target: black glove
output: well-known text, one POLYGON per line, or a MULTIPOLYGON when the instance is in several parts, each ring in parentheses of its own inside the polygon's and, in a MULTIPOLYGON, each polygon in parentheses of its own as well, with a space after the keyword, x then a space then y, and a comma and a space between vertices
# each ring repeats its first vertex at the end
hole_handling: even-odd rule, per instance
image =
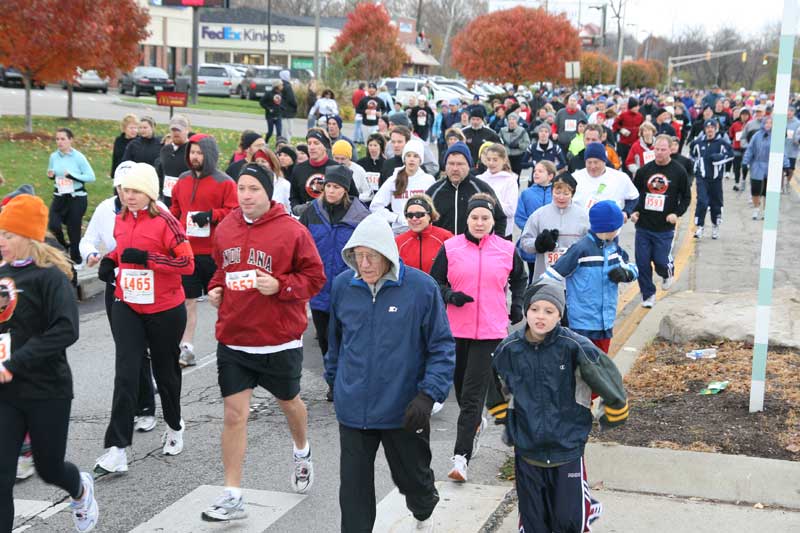
POLYGON ((633 281, 634 277, 633 273, 629 270, 621 266, 618 266, 608 272, 608 277, 612 282, 616 283, 629 282, 633 281))
POLYGON ((414 433, 419 433, 428 428, 432 409, 434 403, 433 399, 423 392, 419 392, 407 407, 404 418, 403 425, 405 430, 414 433))
POLYGON ((134 248, 126 248, 122 253, 121 258, 121 262, 126 263, 138 264, 142 265, 146 265, 148 258, 148 252, 146 251, 134 248))
POLYGON ((524 315, 523 310, 521 305, 515 304, 511 306, 509 318, 512 324, 516 324, 524 319, 524 315))
POLYGON ((106 283, 110 283, 115 280, 114 271, 116 267, 116 263, 111 259, 107 257, 101 258, 98 268, 98 278, 106 283))
POLYGON ((212 218, 212 211, 205 211, 201 212, 198 212, 192 215, 191 217, 194 223, 199 227, 203 227, 210 223, 212 218))
POLYGON ((462 292, 454 291, 449 294, 448 299, 448 303, 451 303, 458 307, 461 307, 467 303, 474 302, 474 299, 470 296, 462 292))
POLYGON ((538 253, 546 253, 555 249, 557 240, 559 235, 559 230, 557 229, 549 230, 545 229, 537 236, 534 245, 538 253))

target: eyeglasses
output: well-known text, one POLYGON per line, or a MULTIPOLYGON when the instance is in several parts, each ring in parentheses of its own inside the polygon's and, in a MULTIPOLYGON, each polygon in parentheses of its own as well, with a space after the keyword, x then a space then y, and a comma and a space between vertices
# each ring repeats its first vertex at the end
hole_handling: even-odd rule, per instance
POLYGON ((428 213, 426 212, 410 212, 405 214, 406 218, 412 219, 417 218, 421 219, 428 215, 428 213))
POLYGON ((362 263, 365 259, 369 264, 373 264, 379 261, 380 254, 374 253, 366 253, 362 252, 360 253, 355 253, 354 255, 355 259, 358 264, 362 263))

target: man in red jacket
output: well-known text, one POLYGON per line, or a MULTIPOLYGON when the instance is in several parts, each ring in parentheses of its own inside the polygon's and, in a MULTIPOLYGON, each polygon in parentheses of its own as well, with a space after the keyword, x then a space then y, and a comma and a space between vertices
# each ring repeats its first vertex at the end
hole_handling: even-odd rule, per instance
POLYGON ((275 396, 287 419, 294 446, 291 486, 295 492, 305 493, 313 484, 313 466, 310 446, 307 440, 307 410, 299 395, 302 366, 302 336, 307 326, 306 304, 326 283, 324 268, 313 239, 307 229, 288 214, 280 203, 272 200, 274 174, 260 164, 250 163, 243 168, 238 180, 238 206, 218 227, 213 240, 213 256, 218 268, 209 285, 209 300, 219 311, 216 325, 218 380, 224 401, 224 426, 222 436, 222 450, 225 473, 225 490, 218 500, 201 514, 204 521, 232 521, 245 516, 241 487, 242 469, 247 439, 247 423, 253 388, 262 386, 275 396))
MULTIPOLYGON (((625 161, 631 148, 639 139, 639 127, 644 121, 644 117, 638 112, 639 108, 639 102, 635 97, 631 97, 628 101, 627 110, 620 113, 615 120, 613 126, 613 131, 619 134, 619 142, 617 145, 617 152, 621 161, 625 161)), ((623 171, 628 172, 627 168, 623 165, 623 171)))
POLYGON ((181 352, 179 362, 182 367, 196 365, 196 357, 194 353, 193 339, 197 323, 197 299, 207 292, 207 287, 216 269, 214 262, 211 256, 213 235, 216 227, 230 211, 237 206, 236 185, 229 176, 217 168, 219 152, 215 139, 211 136, 203 134, 196 134, 190 137, 186 154, 189 170, 182 174, 172 190, 172 203, 169 209, 185 229, 195 257, 195 268, 191 275, 183 276, 183 285, 186 297, 187 322, 181 343, 181 352))

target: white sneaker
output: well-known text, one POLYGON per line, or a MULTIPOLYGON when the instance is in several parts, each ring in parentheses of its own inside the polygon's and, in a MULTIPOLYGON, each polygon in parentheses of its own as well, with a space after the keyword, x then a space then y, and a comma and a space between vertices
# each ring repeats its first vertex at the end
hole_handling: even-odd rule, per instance
POLYGON ((712 228, 712 239, 716 240, 717 239, 718 239, 720 234, 719 225, 713 225, 712 228))
POLYGON ((641 307, 645 308, 651 308, 654 306, 656 299, 655 295, 651 295, 650 297, 642 301, 641 307))
POLYGON ((703 237, 704 231, 704 227, 700 226, 698 226, 694 234, 694 238, 699 239, 700 239, 703 237))
POLYGON ((760 212, 759 208, 754 208, 752 212, 752 220, 758 220, 760 212))
POLYGON ((162 437, 163 449, 163 454, 166 455, 176 456, 182 452, 184 445, 183 436, 185 425, 183 419, 181 419, 181 429, 177 431, 168 426, 162 437))
POLYGON ((482 416, 481 418, 481 422, 476 431, 473 441, 473 447, 471 455, 471 458, 475 458, 480 448, 480 443, 481 437, 488 424, 487 419, 482 416))
POLYGON ((310 489, 313 484, 313 465, 310 448, 308 455, 304 457, 293 454, 294 470, 290 477, 290 482, 293 489, 296 493, 304 494, 310 489))
POLYGON ((97 525, 99 514, 99 509, 94 492, 94 481, 92 475, 86 472, 80 473, 83 490, 83 494, 81 500, 72 500, 70 507, 72 511, 74 525, 77 531, 83 533, 90 531, 97 525))
POLYGON ((440 403, 441 402, 434 402, 434 404, 432 408, 431 415, 435 415, 443 409, 444 402, 440 403))
POLYGON ((147 432, 151 431, 155 428, 157 424, 157 420, 155 416, 141 416, 135 417, 134 424, 134 430, 140 432, 147 432))
POLYGON ((17 480, 23 480, 28 478, 34 475, 35 471, 35 467, 32 455, 20 455, 18 458, 16 477, 17 480))
POLYGON ((193 350, 193 345, 186 343, 181 343, 180 347, 181 351, 179 357, 179 365, 183 368, 196 365, 196 356, 193 350))
POLYGON ((118 473, 123 473, 128 471, 127 456, 125 448, 113 447, 113 446, 108 449, 104 455, 97 459, 94 469, 95 472, 99 474, 118 473))
POLYGON ((752 207, 753 206, 753 202, 752 197, 748 195, 747 198, 747 200, 748 206, 752 207))
POLYGON ((452 468, 448 475, 448 478, 460 482, 466 482, 468 478, 468 465, 466 457, 462 455, 455 455, 451 459, 453 464, 452 468))
POLYGON ((662 278, 662 284, 661 286, 662 290, 666 291, 670 289, 674 284, 674 276, 671 275, 666 278, 662 278))
POLYGON ((216 522, 236 520, 246 518, 247 514, 244 508, 244 504, 243 497, 236 498, 227 491, 224 491, 214 504, 200 514, 203 521, 216 522))
POLYGON ((434 522, 432 516, 427 519, 422 521, 418 520, 416 522, 416 531, 421 531, 427 533, 434 533, 434 522))

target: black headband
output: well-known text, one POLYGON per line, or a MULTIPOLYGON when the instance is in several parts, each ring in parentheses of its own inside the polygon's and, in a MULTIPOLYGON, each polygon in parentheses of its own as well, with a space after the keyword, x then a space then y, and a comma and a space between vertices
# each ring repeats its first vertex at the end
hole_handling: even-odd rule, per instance
POLYGON ((490 211, 494 216, 494 207, 490 201, 483 199, 478 198, 469 200, 466 211, 468 216, 470 212, 476 208, 484 208, 490 211))
POLYGON ((422 207, 428 215, 431 215, 432 211, 430 206, 426 200, 419 198, 412 198, 407 201, 405 208, 405 212, 407 213, 408 207, 414 205, 422 207))
POLYGON ((306 136, 306 140, 313 138, 317 139, 321 143, 327 148, 330 149, 331 145, 329 138, 321 132, 312 130, 308 132, 306 136))

